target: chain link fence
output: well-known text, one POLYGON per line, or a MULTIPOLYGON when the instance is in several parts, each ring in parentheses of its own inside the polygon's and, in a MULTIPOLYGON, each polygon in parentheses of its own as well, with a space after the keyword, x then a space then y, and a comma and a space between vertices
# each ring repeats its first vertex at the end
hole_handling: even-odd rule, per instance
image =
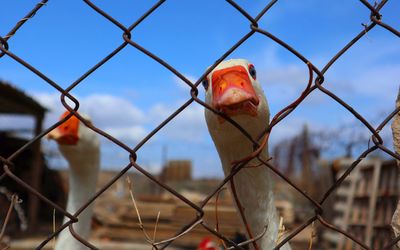
MULTIPOLYGON (((314 222, 318 221, 329 230, 336 231, 350 239, 364 249, 372 248, 350 234, 324 220, 322 204, 333 194, 335 190, 358 165, 360 161, 376 150, 380 150, 400 161, 400 156, 386 147, 379 133, 400 110, 399 107, 385 118, 377 127, 373 127, 367 120, 348 104, 328 89, 329 86, 324 85, 324 74, 334 65, 336 61, 364 36, 373 29, 385 29, 395 36, 400 37, 400 32, 385 22, 380 12, 389 0, 384 0, 373 5, 365 0, 360 0, 363 6, 370 11, 370 23, 360 27, 360 32, 345 46, 333 56, 323 68, 318 68, 307 58, 294 48, 259 26, 258 22, 279 0, 270 1, 255 18, 233 0, 226 0, 230 5, 249 21, 249 31, 219 58, 215 62, 196 82, 192 82, 181 73, 161 58, 137 43, 130 33, 144 20, 154 13, 166 0, 158 2, 129 27, 125 26, 89 0, 83 0, 92 10, 120 29, 123 35, 120 45, 112 52, 82 75, 78 79, 65 89, 20 57, 12 52, 11 39, 25 23, 29 21, 48 1, 44 0, 36 5, 25 17, 21 19, 9 33, 4 36, 0 37, 0 58, 9 57, 38 76, 60 93, 62 106, 69 110, 70 114, 41 133, 7 158, 0 156, 4 171, 2 179, 6 177, 11 179, 67 217, 69 221, 58 228, 36 248, 41 249, 60 232, 68 227, 74 237, 91 249, 97 249, 94 245, 75 234, 72 226, 78 219, 80 214, 127 171, 134 168, 160 187, 169 192, 196 211, 197 216, 178 231, 174 237, 160 241, 150 243, 154 249, 165 249, 175 240, 190 231, 197 226, 201 226, 222 240, 231 248, 240 249, 256 240, 257 237, 241 243, 234 243, 203 220, 204 208, 212 198, 216 196, 223 187, 227 183, 244 167, 249 160, 258 157, 263 147, 267 144, 272 128, 276 126, 309 96, 312 92, 319 91, 333 99, 339 106, 343 107, 364 125, 369 131, 371 135, 371 144, 351 165, 345 172, 325 193, 321 199, 317 200, 310 197, 298 186, 277 169, 272 163, 260 160, 268 168, 283 179, 309 201, 315 209, 312 217, 296 228, 279 243, 274 249, 278 249, 314 222), (136 162, 137 156, 137 151, 166 125, 190 105, 197 103, 226 118, 223 113, 215 110, 198 97, 199 91, 198 87, 202 81, 216 66, 257 32, 278 44, 301 60, 309 69, 309 81, 301 95, 292 103, 275 115, 267 129, 260 136, 259 140, 252 139, 255 146, 252 154, 235 165, 232 172, 198 205, 191 201, 147 171, 136 162), (84 83, 85 78, 104 65, 112 58, 125 48, 130 46, 134 47, 166 68, 188 85, 191 89, 186 102, 152 131, 133 148, 125 144, 92 124, 86 122, 77 112, 79 108, 79 101, 70 92, 77 86, 84 83), (113 143, 125 150, 130 160, 129 164, 118 173, 108 184, 103 187, 74 214, 69 213, 44 196, 34 188, 23 181, 13 173, 14 160, 19 154, 39 141, 51 131, 71 117, 72 115, 76 116, 90 128, 113 143), (68 106, 67 100, 71 101, 75 106, 68 106)), ((400 240, 399 236, 387 244, 383 249, 390 249, 400 240)), ((234 124, 239 130, 244 131, 238 125, 234 124)))

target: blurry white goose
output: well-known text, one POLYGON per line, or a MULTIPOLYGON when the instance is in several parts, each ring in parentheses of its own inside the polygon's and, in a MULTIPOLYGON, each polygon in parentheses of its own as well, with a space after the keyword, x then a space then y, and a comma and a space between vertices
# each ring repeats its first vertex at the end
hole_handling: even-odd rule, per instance
MULTIPOLYGON (((55 140, 58 144, 60 151, 67 161, 69 165, 69 190, 66 210, 73 215, 81 206, 91 198, 95 191, 98 175, 100 156, 99 139, 96 133, 87 127, 76 117, 72 116, 71 118, 49 133, 48 137, 55 140)), ((82 250, 88 248, 74 238, 70 233, 69 229, 65 228, 59 235, 56 244, 55 250, 82 250)), ((82 212, 78 217, 79 221, 73 224, 74 231, 84 239, 88 239, 91 229, 91 221, 93 210, 92 205, 82 212)), ((61 117, 62 120, 70 112, 66 112, 61 117)), ((63 224, 70 220, 65 216, 63 224)))
MULTIPOLYGON (((269 110, 266 98, 260 85, 256 79, 256 71, 253 65, 246 60, 240 59, 232 59, 220 63, 207 77, 203 82, 206 92, 206 103, 227 115, 240 125, 255 139, 265 130, 269 123, 269 110)), ((267 231, 257 243, 249 246, 265 250, 273 249, 277 243, 279 223, 268 169, 264 166, 250 168, 243 168, 234 177, 234 184, 238 199, 242 207, 244 223, 249 226, 246 230, 250 238, 260 235, 268 225, 267 231)), ((251 154, 253 150, 253 145, 238 129, 208 109, 205 109, 205 116, 208 128, 219 155, 225 175, 230 175, 233 162, 239 160, 251 154)), ((268 157, 268 151, 267 146, 260 156, 265 161, 268 157)), ((256 166, 260 164, 259 160, 253 159, 246 166, 256 166)), ((290 250, 289 244, 285 244, 281 249, 290 250)))

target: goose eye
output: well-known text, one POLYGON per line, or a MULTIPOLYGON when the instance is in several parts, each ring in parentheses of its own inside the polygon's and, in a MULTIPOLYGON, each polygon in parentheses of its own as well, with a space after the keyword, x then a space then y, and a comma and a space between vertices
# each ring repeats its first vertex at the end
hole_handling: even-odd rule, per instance
POLYGON ((207 78, 205 78, 202 82, 202 84, 205 89, 206 90, 207 90, 209 86, 209 82, 207 78))
POLYGON ((253 79, 256 80, 256 72, 255 68, 251 63, 249 66, 249 72, 253 79))

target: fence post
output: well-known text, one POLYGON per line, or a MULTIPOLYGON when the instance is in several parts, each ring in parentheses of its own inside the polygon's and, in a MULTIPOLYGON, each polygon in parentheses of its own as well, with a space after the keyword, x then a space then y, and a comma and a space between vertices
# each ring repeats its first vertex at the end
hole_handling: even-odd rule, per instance
MULTIPOLYGON (((41 152, 41 143, 38 139, 32 146, 32 163, 30 175, 32 179, 31 186, 39 192, 40 192, 41 188, 41 180, 43 169, 43 158, 41 152)), ((34 194, 30 192, 29 198, 28 213, 29 227, 29 231, 32 232, 37 227, 39 206, 39 198, 34 194)), ((41 131, 43 122, 44 114, 42 113, 36 116, 34 132, 36 137, 41 131)))

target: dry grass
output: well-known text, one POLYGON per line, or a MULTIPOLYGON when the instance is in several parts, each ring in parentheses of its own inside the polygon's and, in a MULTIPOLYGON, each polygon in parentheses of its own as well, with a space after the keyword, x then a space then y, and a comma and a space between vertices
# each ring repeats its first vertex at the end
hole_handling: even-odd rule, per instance
POLYGON ((314 222, 312 222, 311 226, 311 230, 309 242, 309 246, 308 250, 312 250, 313 243, 313 239, 316 235, 314 229, 315 229, 314 226, 314 222))
POLYGON ((137 203, 134 197, 133 190, 133 184, 130 178, 128 176, 126 179, 129 189, 130 196, 134 207, 138 218, 139 226, 144 235, 147 242, 152 245, 152 249, 157 249, 155 243, 157 228, 159 223, 160 213, 162 212, 158 211, 156 222, 154 228, 152 240, 150 237, 145 228, 141 218, 140 213, 138 208, 137 203))
POLYGON ((284 238, 286 233, 286 229, 284 225, 283 224, 283 217, 280 217, 279 227, 278 232, 278 236, 276 242, 276 244, 280 244, 278 243, 284 238))
POLYGON ((5 244, 5 246, 0 250, 5 250, 10 248, 9 244, 8 243, 4 243, 3 240, 4 234, 8 224, 13 209, 15 205, 19 202, 18 195, 14 194, 11 197, 10 201, 10 205, 7 211, 6 217, 5 217, 3 225, 1 229, 0 236, 0 243, 5 244))

